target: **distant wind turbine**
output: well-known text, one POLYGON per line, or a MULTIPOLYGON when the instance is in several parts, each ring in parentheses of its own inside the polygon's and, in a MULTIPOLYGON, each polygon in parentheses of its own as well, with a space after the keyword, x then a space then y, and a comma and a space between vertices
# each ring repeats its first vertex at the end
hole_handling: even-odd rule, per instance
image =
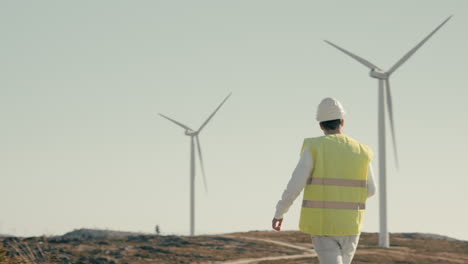
POLYGON ((446 19, 426 37, 408 52, 387 71, 383 70, 366 60, 348 51, 329 41, 325 40, 325 42, 336 48, 359 62, 370 69, 370 77, 378 79, 378 86, 379 90, 378 99, 378 113, 379 155, 379 181, 380 223, 379 246, 382 247, 389 247, 389 239, 387 225, 387 213, 386 190, 386 158, 385 135, 385 96, 387 100, 386 103, 389 116, 396 166, 398 169, 398 159, 394 127, 393 110, 392 100, 390 88, 389 77, 405 62, 434 34, 453 16, 451 16, 446 19))
POLYGON ((194 184, 195 178, 195 148, 197 148, 199 158, 202 172, 205 190, 207 190, 207 185, 202 154, 200 142, 199 138, 199 134, 202 130, 231 95, 233 93, 230 93, 206 120, 196 131, 185 125, 179 122, 160 113, 159 115, 168 120, 185 129, 185 135, 189 136, 191 137, 190 150, 190 235, 193 236, 195 232, 195 228, 194 224, 195 220, 195 188, 194 184), (194 145, 196 140, 196 146, 194 145))

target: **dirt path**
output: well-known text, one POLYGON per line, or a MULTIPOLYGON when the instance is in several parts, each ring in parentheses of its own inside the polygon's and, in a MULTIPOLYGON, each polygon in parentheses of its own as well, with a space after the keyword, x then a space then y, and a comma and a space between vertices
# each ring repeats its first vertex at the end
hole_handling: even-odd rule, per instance
POLYGON ((275 244, 301 250, 305 252, 303 254, 278 256, 257 258, 243 259, 223 262, 219 263, 226 264, 250 264, 257 263, 261 261, 273 260, 292 259, 305 258, 310 257, 316 257, 317 255, 313 249, 295 245, 293 244, 277 241, 269 239, 263 239, 250 237, 233 236, 232 237, 252 240, 266 242, 275 244))
POLYGON ((262 258, 244 259, 232 261, 222 262, 219 263, 226 264, 252 264, 257 263, 261 261, 273 260, 277 260, 296 259, 310 257, 314 257, 317 255, 313 254, 301 254, 299 255, 291 255, 285 256, 267 257, 262 258))

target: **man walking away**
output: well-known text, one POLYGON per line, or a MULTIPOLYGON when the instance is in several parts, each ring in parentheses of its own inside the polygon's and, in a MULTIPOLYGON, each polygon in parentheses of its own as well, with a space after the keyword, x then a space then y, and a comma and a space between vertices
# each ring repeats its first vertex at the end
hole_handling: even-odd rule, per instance
POLYGON ((272 224, 273 229, 280 231, 284 215, 300 193, 304 189, 303 199, 299 227, 300 231, 311 235, 313 244, 321 264, 350 264, 354 255, 359 240, 365 208, 366 199, 375 194, 376 187, 373 178, 371 165, 372 153, 371 149, 367 146, 342 133, 345 112, 340 102, 332 98, 324 98, 319 105, 316 118, 325 136, 304 139, 300 159, 286 188, 276 206, 276 211, 272 224))

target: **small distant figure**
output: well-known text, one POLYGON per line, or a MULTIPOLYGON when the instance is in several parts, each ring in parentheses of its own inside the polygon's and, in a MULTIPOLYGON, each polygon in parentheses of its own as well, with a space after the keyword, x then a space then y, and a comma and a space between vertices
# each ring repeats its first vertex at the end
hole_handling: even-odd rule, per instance
POLYGON ((160 235, 160 230, 159 225, 156 225, 155 230, 156 234, 159 235, 160 235))

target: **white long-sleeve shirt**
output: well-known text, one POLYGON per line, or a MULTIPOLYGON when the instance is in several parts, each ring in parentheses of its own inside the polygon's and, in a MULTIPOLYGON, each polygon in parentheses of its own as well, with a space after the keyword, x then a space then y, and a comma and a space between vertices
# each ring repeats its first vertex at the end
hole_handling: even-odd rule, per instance
MULTIPOLYGON (((287 186, 282 195, 281 200, 279 200, 276 206, 276 212, 274 218, 278 219, 282 219, 284 214, 287 212, 294 201, 302 191, 306 185, 307 179, 310 175, 313 168, 313 160, 310 151, 303 151, 303 152, 297 165, 287 186)), ((367 190, 367 197, 372 197, 375 193, 376 187, 375 182, 373 178, 373 173, 371 164, 369 163, 368 171, 367 190)))

